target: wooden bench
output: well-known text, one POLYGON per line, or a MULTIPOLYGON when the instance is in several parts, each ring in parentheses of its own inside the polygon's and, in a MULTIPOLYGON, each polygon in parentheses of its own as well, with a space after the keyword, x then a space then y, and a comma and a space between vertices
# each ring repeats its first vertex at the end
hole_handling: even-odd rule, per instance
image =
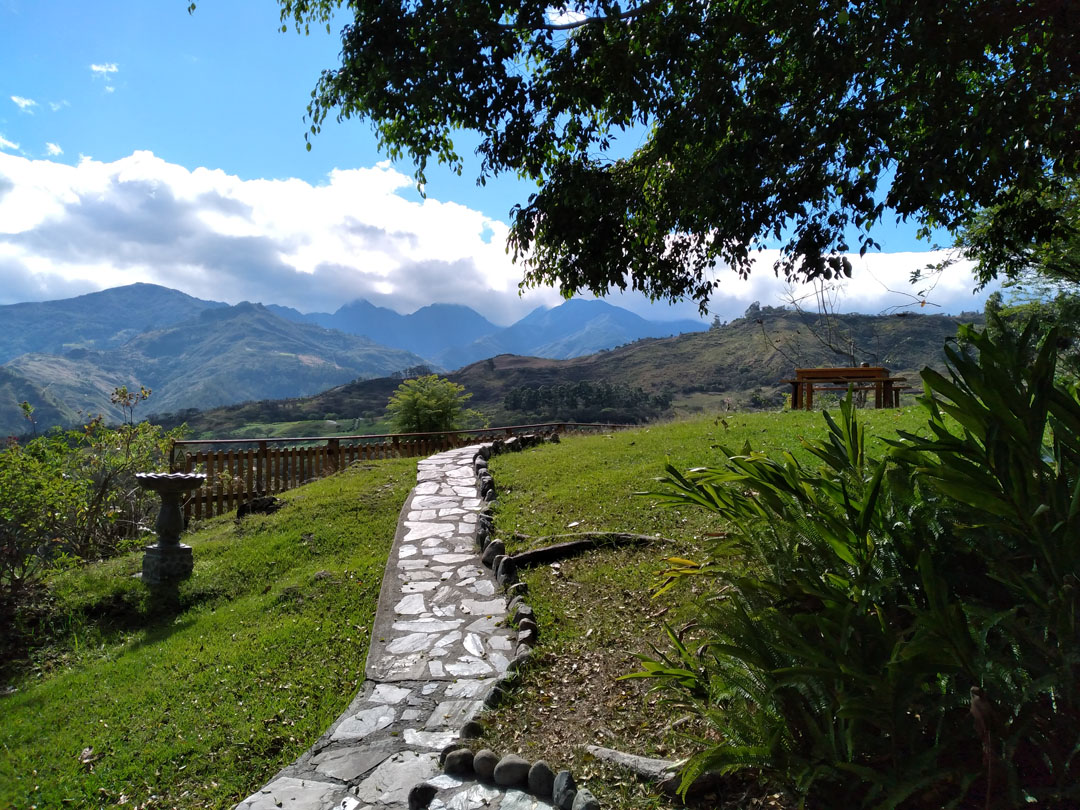
POLYGON ((873 390, 875 408, 899 407, 901 391, 910 387, 902 384, 906 382, 905 377, 891 377, 888 368, 864 366, 857 367, 813 368, 797 368, 795 378, 781 381, 792 385, 792 409, 813 409, 814 389, 828 391, 846 391, 850 388, 863 392, 873 390))

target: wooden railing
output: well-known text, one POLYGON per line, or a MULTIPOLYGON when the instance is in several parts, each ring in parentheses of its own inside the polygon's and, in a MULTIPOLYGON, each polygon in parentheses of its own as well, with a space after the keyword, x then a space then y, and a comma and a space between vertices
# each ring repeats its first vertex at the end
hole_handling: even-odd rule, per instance
POLYGON ((596 423, 546 423, 432 433, 387 434, 271 439, 246 439, 183 440, 174 442, 170 455, 170 470, 174 472, 205 472, 206 485, 190 494, 184 505, 185 519, 202 519, 224 514, 257 497, 278 494, 308 481, 331 474, 355 462, 408 457, 422 457, 471 443, 532 433, 547 434, 580 431, 620 429, 633 426, 596 423))

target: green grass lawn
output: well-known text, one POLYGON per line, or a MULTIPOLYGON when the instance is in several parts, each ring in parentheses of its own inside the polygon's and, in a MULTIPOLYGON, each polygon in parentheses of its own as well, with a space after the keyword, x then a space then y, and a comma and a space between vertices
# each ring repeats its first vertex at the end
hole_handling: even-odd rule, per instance
MULTIPOLYGON (((596 744, 639 755, 677 759, 690 754, 707 728, 681 721, 678 707, 664 706, 643 680, 619 681, 619 677, 640 668, 635 654, 652 654, 652 644, 666 649, 665 624, 693 636, 692 626, 708 582, 690 581, 654 599, 652 595, 670 556, 702 559, 711 534, 726 529, 714 514, 698 509, 668 509, 634 493, 654 488, 668 458, 679 470, 722 463, 724 446, 738 453, 745 443, 774 455, 788 450, 801 460, 814 461, 800 446, 800 437, 817 438, 826 432, 821 413, 789 412, 775 413, 728 413, 597 436, 574 437, 517 454, 498 455, 490 464, 497 488, 495 532, 513 551, 540 545, 543 537, 575 532, 616 531, 655 535, 666 539, 642 548, 597 550, 554 566, 542 565, 522 572, 541 632, 535 665, 527 671, 507 702, 488 719, 483 745, 501 753, 516 751, 529 760, 544 759, 555 768, 568 768, 595 793, 603 806, 631 810, 673 806, 623 771, 596 761, 583 752, 583 745, 596 744)), ((899 429, 917 433, 926 424, 923 408, 859 412, 876 453, 899 429)), ((744 797, 730 804, 715 797, 707 797, 701 807, 780 807, 750 784, 744 797)))
POLYGON ((250 517, 240 524, 227 517, 210 521, 183 539, 194 547, 195 573, 179 590, 179 610, 161 611, 152 604, 143 585, 130 577, 141 565, 138 553, 67 572, 49 582, 51 644, 37 650, 15 693, 0 699, 0 807, 53 808, 68 806, 228 807, 260 787, 272 774, 302 753, 349 703, 362 680, 371 623, 400 507, 415 481, 415 459, 403 459, 359 467, 283 495, 288 505, 275 515, 250 517))
MULTIPOLYGON (((634 494, 655 487, 653 479, 663 474, 666 460, 682 470, 722 463, 725 447, 737 454, 748 441, 753 449, 777 454, 787 449, 800 458, 808 458, 800 446, 800 437, 821 437, 826 427, 820 412, 734 412, 689 419, 607 434, 578 436, 558 444, 545 445, 527 453, 498 456, 491 466, 498 492, 497 529, 515 551, 530 544, 526 541, 513 541, 513 534, 544 535, 589 531, 623 531, 677 538, 691 538, 716 529, 714 517, 700 510, 676 510, 658 507, 651 499, 634 494)), ((880 452, 884 446, 880 437, 894 438, 897 430, 918 431, 925 423, 925 410, 917 408, 860 411, 868 433, 878 438, 871 443, 871 452, 880 452)))
MULTIPOLYGON (((137 553, 56 575, 49 583, 48 643, 36 651, 12 695, 0 698, 0 808, 85 806, 230 807, 303 752, 347 705, 362 680, 371 622, 400 506, 415 480, 414 458, 370 464, 284 494, 287 506, 275 515, 244 520, 215 519, 184 538, 195 548, 195 573, 180 589, 178 610, 155 609, 141 583, 131 578, 141 563, 137 553)), ((513 750, 604 779, 590 784, 608 807, 654 806, 623 786, 620 777, 583 759, 574 746, 592 741, 642 754, 673 756, 685 749, 691 729, 672 728, 670 714, 651 703, 640 681, 618 682, 615 677, 633 669, 633 654, 662 639, 660 624, 682 622, 693 609, 685 591, 654 601, 649 594, 666 556, 698 554, 717 525, 712 516, 700 511, 663 509, 634 493, 652 488, 667 458, 680 468, 720 463, 724 446, 737 451, 748 440, 756 449, 798 451, 799 437, 823 433, 820 413, 727 413, 606 435, 574 437, 522 453, 499 456, 491 464, 498 488, 497 533, 518 550, 538 541, 513 536, 613 530, 659 535, 671 541, 641 549, 597 552, 554 569, 546 566, 525 573, 542 630, 540 663, 523 679, 514 702, 495 717, 488 741, 497 751, 513 750)), ((886 436, 924 424, 921 409, 864 412, 869 432, 886 436)))

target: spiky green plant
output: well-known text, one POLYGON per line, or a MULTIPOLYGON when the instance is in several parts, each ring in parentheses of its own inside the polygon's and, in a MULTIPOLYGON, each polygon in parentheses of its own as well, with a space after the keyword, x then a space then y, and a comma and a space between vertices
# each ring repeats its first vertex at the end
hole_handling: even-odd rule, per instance
POLYGON ((715 578, 718 597, 703 607, 701 644, 644 660, 642 672, 711 720, 720 741, 703 747, 683 771, 684 790, 705 770, 763 769, 811 807, 823 801, 870 807, 1009 806, 1067 807, 1078 798, 1080 735, 1076 575, 1080 512, 1080 402, 1054 382, 1054 333, 1035 347, 1033 327, 996 338, 963 328, 957 345, 948 347, 949 376, 924 371, 929 438, 902 433, 886 458, 870 457, 851 399, 842 404, 838 421, 826 412, 827 438, 804 444, 819 464, 802 464, 789 453, 776 460, 745 447, 722 467, 682 473, 669 465, 658 499, 669 505, 699 504, 731 522, 732 530, 704 562, 674 559, 662 590, 691 575, 715 578))

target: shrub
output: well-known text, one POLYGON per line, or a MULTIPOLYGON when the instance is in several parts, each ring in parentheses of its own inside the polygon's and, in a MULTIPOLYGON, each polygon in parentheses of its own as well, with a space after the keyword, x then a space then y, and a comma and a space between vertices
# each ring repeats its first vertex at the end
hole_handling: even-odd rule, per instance
POLYGON ((464 387, 449 380, 430 374, 416 378, 405 380, 390 398, 387 405, 387 410, 396 431, 405 433, 449 431, 463 427, 467 420, 475 420, 480 417, 479 413, 465 408, 465 404, 472 395, 464 393, 464 387))
POLYGON ((30 631, 28 609, 32 602, 36 583, 45 569, 60 562, 101 559, 128 549, 139 535, 149 531, 160 503, 157 496, 136 486, 135 472, 166 470, 169 445, 181 435, 179 430, 167 432, 149 423, 127 424, 111 429, 96 417, 81 430, 55 431, 22 444, 12 439, 0 452, 0 591, 0 631, 12 649, 30 631))
POLYGON ((673 650, 643 660, 643 670, 629 677, 648 677, 713 724, 719 737, 690 760, 683 773, 684 790, 702 771, 760 767, 806 803, 869 807, 939 808, 949 806, 1074 807, 1080 798, 1080 598, 1077 586, 1080 519, 1080 401, 1054 381, 1056 335, 1052 332, 1036 347, 1032 325, 1017 334, 1001 328, 994 339, 967 326, 947 350, 949 375, 923 371, 928 438, 902 433, 886 458, 870 458, 850 399, 841 404, 839 421, 826 414, 826 439, 805 444, 819 465, 803 465, 790 455, 774 460, 745 447, 722 467, 681 473, 669 466, 661 499, 670 505, 698 504, 730 520, 733 529, 706 561, 674 560, 665 588, 690 575, 714 578, 718 596, 704 607, 702 644, 693 651, 672 634, 673 650))

